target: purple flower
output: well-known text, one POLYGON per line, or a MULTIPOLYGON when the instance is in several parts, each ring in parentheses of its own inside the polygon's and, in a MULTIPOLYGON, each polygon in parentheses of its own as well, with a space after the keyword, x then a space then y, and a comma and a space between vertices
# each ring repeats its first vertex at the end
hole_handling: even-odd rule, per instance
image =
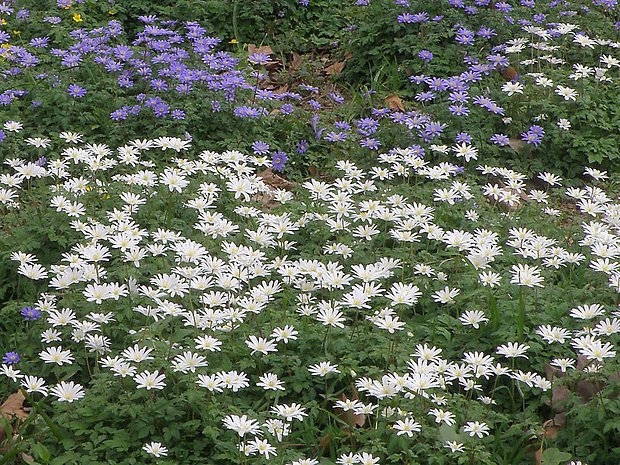
POLYGON ((73 54, 69 53, 71 54, 66 54, 66 55, 61 62, 62 65, 68 67, 76 67, 81 62, 82 58, 83 57, 79 54, 73 54))
POLYGON ((528 133, 522 133, 521 136, 522 140, 526 142, 528 144, 533 144, 536 148, 541 143, 543 136, 534 132, 530 131, 526 132, 528 133))
POLYGON ((416 94, 415 98, 417 101, 424 102, 432 100, 436 97, 435 93, 431 91, 426 91, 428 92, 423 92, 416 94))
POLYGON ((366 138, 359 142, 362 147, 366 147, 372 150, 378 150, 379 146, 381 146, 381 142, 377 140, 372 138, 366 138))
POLYGON ((33 47, 38 48, 46 47, 47 46, 49 41, 49 37, 39 37, 35 38, 30 41, 30 45, 33 47))
POLYGON ((124 109, 118 109, 110 114, 110 119, 118 121, 119 120, 124 120, 127 118, 128 114, 124 109))
POLYGON ((493 29, 482 26, 478 32, 477 31, 477 35, 484 38, 489 39, 493 36, 497 35, 493 29))
POLYGON ((341 130, 351 130, 351 126, 345 121, 337 121, 335 122, 334 123, 334 127, 341 130))
POLYGON ((269 62, 270 60, 269 56, 267 54, 260 52, 262 53, 256 53, 249 55, 248 60, 249 63, 256 65, 263 65, 269 62))
POLYGON ((300 140, 296 145, 297 149, 297 153, 302 154, 306 152, 308 148, 308 142, 305 140, 300 140))
POLYGON ((86 91, 86 90, 78 85, 74 84, 71 84, 67 89, 69 95, 75 98, 81 98, 85 96, 87 92, 86 91))
POLYGON ((345 141, 347 137, 347 133, 343 132, 339 132, 331 131, 323 138, 328 141, 332 142, 345 141))
POLYGON ((252 143, 252 148, 255 154, 258 155, 263 155, 269 153, 270 149, 270 146, 266 143, 262 141, 256 141, 252 143))
POLYGON ((342 97, 338 94, 332 93, 330 93, 326 95, 335 102, 339 104, 345 103, 344 102, 344 98, 342 97))
POLYGON ((322 108, 321 104, 317 101, 313 99, 312 99, 308 101, 308 103, 312 108, 316 110, 320 110, 322 108))
POLYGON ((464 143, 468 144, 472 141, 472 137, 468 134, 464 132, 460 132, 462 133, 457 134, 456 139, 455 137, 456 142, 460 144, 464 143))
POLYGON ((34 99, 31 103, 34 108, 35 106, 35 108, 40 106, 44 103, 40 101, 35 101, 34 99))
POLYGON ((15 352, 7 352, 4 357, 2 361, 3 363, 8 364, 14 364, 19 363, 20 359, 19 355, 15 352))
POLYGON ((24 316, 26 321, 37 320, 41 315, 40 310, 29 306, 24 308, 20 312, 22 316, 24 316))
POLYGON ((470 113, 468 107, 462 104, 457 104, 455 105, 451 105, 447 108, 451 113, 457 116, 466 116, 470 113))
POLYGON ((299 4, 303 6, 308 6, 309 2, 309 0, 299 0, 299 4))
POLYGON ((289 103, 285 104, 281 107, 282 114, 288 115, 294 112, 294 108, 292 104, 287 104, 289 103))
POLYGON ((258 109, 248 106, 240 106, 235 108, 234 112, 236 116, 241 117, 258 118, 267 111, 264 109, 258 109))
POLYGON ((512 10, 513 8, 511 5, 505 2, 499 2, 495 4, 495 6, 496 8, 503 12, 507 12, 512 10))
POLYGON ((427 62, 428 62, 432 61, 433 57, 433 55, 430 51, 426 50, 423 50, 419 52, 417 56, 423 60, 427 62))
POLYGON ((487 56, 487 60, 497 67, 502 68, 508 67, 509 66, 509 62, 508 57, 499 54, 495 54, 493 55, 489 55, 487 56))
POLYGON ((460 28, 457 33, 456 37, 456 41, 461 44, 464 45, 473 45, 474 43, 474 33, 464 28, 460 28))
POLYGON ((217 112, 221 111, 221 105, 217 100, 216 102, 215 100, 211 102, 211 107, 213 112, 217 112))
POLYGON ((273 154, 272 159, 272 166, 274 170, 278 171, 282 171, 288 159, 287 155, 284 152, 278 151, 273 154))
POLYGON ((363 118, 359 120, 358 119, 357 124, 358 132, 363 135, 369 136, 377 131, 379 125, 378 121, 377 121, 372 118, 363 118))
POLYGON ((505 146, 509 144, 509 137, 503 134, 495 134, 489 139, 495 144, 501 146, 505 146))
POLYGON ((44 18, 44 22, 47 22, 54 25, 58 24, 63 20, 59 17, 53 16, 51 17, 46 17, 44 18))
POLYGON ((178 109, 176 109, 171 112, 171 117, 174 119, 180 120, 184 120, 185 118, 185 114, 182 110, 178 109))

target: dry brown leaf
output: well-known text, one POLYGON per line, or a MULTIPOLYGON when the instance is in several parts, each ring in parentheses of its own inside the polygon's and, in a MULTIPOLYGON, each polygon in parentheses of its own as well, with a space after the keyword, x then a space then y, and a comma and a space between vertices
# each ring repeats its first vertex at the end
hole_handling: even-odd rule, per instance
POLYGON ((20 420, 24 420, 28 417, 29 413, 23 408, 23 403, 25 399, 23 392, 19 391, 10 395, 0 408, 0 410, 9 420, 14 416, 20 420))
POLYGON ((384 105, 388 105, 391 110, 405 111, 405 109, 402 102, 402 99, 395 94, 392 94, 384 98, 384 105))
POLYGON ((258 47, 254 44, 248 44, 248 51, 250 55, 257 53, 263 53, 267 55, 273 55, 274 53, 270 46, 266 45, 259 47, 258 47))
POLYGON ((555 439, 557 436, 560 426, 556 425, 555 424, 553 419, 549 419, 543 423, 543 428, 545 435, 546 438, 551 439, 555 439))
POLYGON ((303 62, 303 60, 301 56, 297 53, 296 52, 292 52, 292 59, 289 64, 289 68, 293 70, 296 70, 300 68, 303 62))
POLYGON ((272 168, 268 168, 257 175, 262 178, 263 182, 272 188, 277 189, 281 189, 290 190, 294 188, 295 184, 285 179, 273 172, 272 168))
POLYGON ((542 461, 542 446, 541 444, 541 448, 536 450, 534 456, 535 454, 535 457, 536 465, 541 465, 542 461))
MULTIPOLYGON (((336 408, 335 411, 337 416, 344 422, 348 425, 353 427, 357 426, 362 427, 365 423, 366 418, 364 414, 356 414, 351 410, 345 411, 340 408, 336 408)), ((353 384, 352 387, 351 400, 359 400, 358 394, 353 384)), ((343 403, 350 399, 346 396, 343 392, 340 397, 343 403)))
POLYGON ((509 140, 508 145, 518 154, 523 147, 524 143, 522 140, 514 138, 509 138, 509 140))
POLYGON ((337 75, 341 73, 344 68, 346 60, 344 61, 340 61, 333 64, 329 66, 324 69, 325 73, 329 75, 337 75))

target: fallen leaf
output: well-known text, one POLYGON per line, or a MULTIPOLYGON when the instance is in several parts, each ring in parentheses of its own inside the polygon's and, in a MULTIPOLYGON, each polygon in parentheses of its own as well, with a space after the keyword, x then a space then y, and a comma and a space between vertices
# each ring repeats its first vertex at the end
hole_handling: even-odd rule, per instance
POLYGON ((522 140, 514 138, 509 138, 509 140, 508 145, 518 154, 523 147, 524 143, 522 140))
POLYGON ((337 75, 341 73, 344 68, 346 59, 345 61, 340 61, 333 64, 325 68, 324 69, 325 73, 329 75, 337 75))
POLYGON ((296 70, 300 68, 303 63, 303 60, 301 56, 297 53, 296 52, 292 52, 292 59, 289 64, 289 68, 293 70, 296 70))
POLYGON ((23 403, 25 398, 22 392, 18 390, 18 392, 11 394, 4 403, 0 406, 0 410, 9 420, 14 416, 20 420, 24 420, 28 417, 29 413, 23 408, 23 403))
POLYGON ((248 44, 248 51, 250 55, 252 55, 256 53, 263 53, 267 55, 273 55, 274 53, 270 46, 266 45, 259 47, 258 47, 254 44, 248 44))
POLYGON ((543 428, 545 435, 546 438, 551 439, 555 439, 557 436, 560 426, 556 425, 555 424, 553 419, 549 419, 543 423, 543 428))
POLYGON ((279 189, 290 190, 294 188, 296 184, 289 181, 285 179, 273 172, 272 168, 268 168, 257 175, 262 178, 263 182, 273 189, 279 189))
POLYGON ((392 94, 384 98, 384 105, 388 105, 389 109, 394 110, 405 111, 405 109, 402 102, 402 99, 395 94, 392 94))
MULTIPOLYGON (((336 408, 335 412, 338 417, 348 425, 353 427, 358 426, 360 427, 364 425, 366 417, 364 414, 356 414, 351 410, 345 411, 340 408, 336 408)), ((359 400, 358 394, 354 386, 352 384, 351 388, 352 388, 351 400, 359 400)), ((346 396, 343 392, 340 397, 343 403, 350 399, 346 396)))
MULTIPOLYGON (((22 392, 18 390, 18 392, 11 394, 4 403, 0 407, 0 412, 2 417, 11 422, 15 417, 19 422, 24 420, 30 415, 23 407, 23 403, 25 398, 22 392)), ((0 422, 0 442, 4 440, 7 436, 7 432, 3 422, 0 422)))

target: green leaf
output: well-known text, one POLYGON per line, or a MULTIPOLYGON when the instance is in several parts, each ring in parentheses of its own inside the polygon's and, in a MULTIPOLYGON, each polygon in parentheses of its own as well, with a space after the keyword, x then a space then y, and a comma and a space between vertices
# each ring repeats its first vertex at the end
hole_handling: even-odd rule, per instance
POLYGON ((556 448, 551 448, 544 451, 542 455, 541 465, 558 465, 563 462, 569 461, 573 455, 567 452, 563 452, 556 448))
POLYGON ((43 462, 45 463, 49 463, 51 456, 51 455, 49 451, 43 444, 39 443, 35 443, 31 448, 30 450, 32 454, 43 462))

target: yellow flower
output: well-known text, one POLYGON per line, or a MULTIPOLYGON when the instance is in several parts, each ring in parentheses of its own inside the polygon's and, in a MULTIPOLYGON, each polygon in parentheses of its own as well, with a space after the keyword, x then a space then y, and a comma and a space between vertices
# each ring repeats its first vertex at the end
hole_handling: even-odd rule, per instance
POLYGON ((76 22, 82 22, 83 20, 80 14, 76 13, 74 13, 73 16, 73 20, 76 22))
POLYGON ((117 12, 114 12, 116 11, 110 10, 109 9, 108 14, 113 15, 117 12))
POLYGON ((1 48, 10 49, 11 47, 11 45, 7 43, 4 43, 0 45, 1 48))
POLYGON ((235 39, 233 39, 228 42, 231 44, 236 44, 239 42, 235 39))
POLYGON ((21 32, 22 31, 14 30, 13 29, 13 33, 16 35, 19 35, 21 32))
POLYGON ((0 20, 0 25, 6 25, 7 23, 5 19, 3 18, 1 19, 0 20))

